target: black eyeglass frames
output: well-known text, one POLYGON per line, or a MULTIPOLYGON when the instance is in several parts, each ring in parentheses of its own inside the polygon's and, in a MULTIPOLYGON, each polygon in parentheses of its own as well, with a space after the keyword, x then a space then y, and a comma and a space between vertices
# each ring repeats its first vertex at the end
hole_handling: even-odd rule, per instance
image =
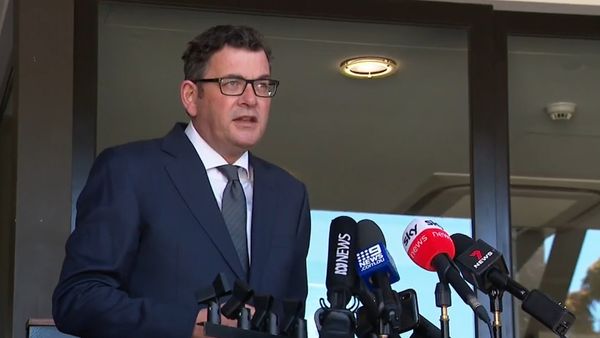
POLYGON ((223 95, 232 96, 239 96, 243 94, 246 88, 248 83, 250 83, 256 96, 261 97, 274 97, 279 83, 279 80, 267 79, 260 79, 248 80, 243 78, 231 77, 223 77, 221 78, 215 78, 190 80, 195 83, 202 82, 214 82, 219 84, 220 90, 223 95))

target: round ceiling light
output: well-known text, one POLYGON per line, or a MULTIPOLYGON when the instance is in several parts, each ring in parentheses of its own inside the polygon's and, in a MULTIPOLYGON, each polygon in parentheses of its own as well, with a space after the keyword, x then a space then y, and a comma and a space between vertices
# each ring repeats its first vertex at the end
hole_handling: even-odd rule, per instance
POLYGON ((385 77, 395 72, 398 68, 398 64, 390 58, 378 56, 361 56, 343 60, 339 66, 340 70, 344 75, 355 78, 364 78, 368 79, 385 77))

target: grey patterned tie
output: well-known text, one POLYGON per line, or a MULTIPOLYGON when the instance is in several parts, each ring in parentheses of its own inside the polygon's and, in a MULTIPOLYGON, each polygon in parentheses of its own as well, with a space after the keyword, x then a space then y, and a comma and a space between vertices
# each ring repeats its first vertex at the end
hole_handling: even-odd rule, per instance
POLYGON ((235 247, 245 272, 248 272, 248 257, 246 231, 246 201, 243 189, 238 174, 238 167, 233 165, 222 165, 217 169, 226 176, 228 181, 223 193, 222 202, 222 214, 235 247))

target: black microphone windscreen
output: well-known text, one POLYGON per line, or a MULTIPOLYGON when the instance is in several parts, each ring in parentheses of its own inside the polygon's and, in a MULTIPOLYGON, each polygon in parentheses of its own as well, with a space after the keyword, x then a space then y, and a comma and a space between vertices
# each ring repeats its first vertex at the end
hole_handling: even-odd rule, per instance
POLYGON ((460 233, 456 233, 451 235, 451 238, 455 246, 456 257, 457 256, 467 251, 470 247, 476 243, 476 241, 468 236, 465 235, 460 233))
POLYGON ((477 288, 488 295, 493 289, 508 290, 512 295, 514 291, 519 294, 528 292, 524 289, 519 289, 520 285, 512 282, 508 276, 508 269, 501 253, 481 239, 475 240, 463 234, 454 234, 451 236, 456 248, 456 254, 454 261, 461 271, 465 279, 477 288))
POLYGON ((379 226, 373 221, 368 219, 365 219, 358 222, 358 247, 360 251, 364 249, 372 246, 378 243, 382 243, 385 247, 386 243, 385 238, 383 233, 379 226))
MULTIPOLYGON (((357 224, 355 220, 347 216, 341 216, 332 220, 330 227, 329 238, 326 284, 328 291, 328 298, 334 297, 333 292, 340 292, 345 294, 343 301, 346 305, 351 296, 351 290, 355 288, 357 279, 356 270, 356 254, 357 232, 357 224)), ((328 300, 332 303, 332 298, 328 300)))

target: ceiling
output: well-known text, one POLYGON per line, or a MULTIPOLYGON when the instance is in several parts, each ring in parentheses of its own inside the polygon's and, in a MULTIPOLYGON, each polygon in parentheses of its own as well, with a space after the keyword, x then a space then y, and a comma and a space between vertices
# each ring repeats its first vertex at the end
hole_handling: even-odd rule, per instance
POLYGON ((571 14, 596 15, 600 15, 600 0, 432 0, 437 1, 461 3, 466 3, 485 4, 492 5, 497 10, 517 11, 526 12, 554 13, 571 14))
MULTIPOLYGON (((182 77, 181 54, 187 41, 207 27, 226 22, 251 25, 263 32, 274 51, 273 77, 282 81, 277 97, 273 99, 269 131, 254 152, 284 167, 307 183, 313 209, 391 213, 426 213, 469 218, 469 142, 467 62, 467 34, 462 30, 380 24, 214 13, 147 6, 106 3, 100 7, 99 45, 98 149, 133 140, 161 136, 176 122, 187 120, 178 98, 178 87, 182 77), (397 59, 402 68, 395 75, 379 80, 353 80, 339 74, 336 67, 345 57, 380 54, 397 59)), ((600 155, 600 98, 597 94, 600 87, 600 41, 569 40, 511 37, 509 41, 510 159, 514 187, 512 199, 513 223, 522 226, 552 226, 574 221, 600 224, 600 155), (578 104, 576 114, 571 121, 551 121, 545 112, 544 105, 556 101, 572 101, 578 104)))

